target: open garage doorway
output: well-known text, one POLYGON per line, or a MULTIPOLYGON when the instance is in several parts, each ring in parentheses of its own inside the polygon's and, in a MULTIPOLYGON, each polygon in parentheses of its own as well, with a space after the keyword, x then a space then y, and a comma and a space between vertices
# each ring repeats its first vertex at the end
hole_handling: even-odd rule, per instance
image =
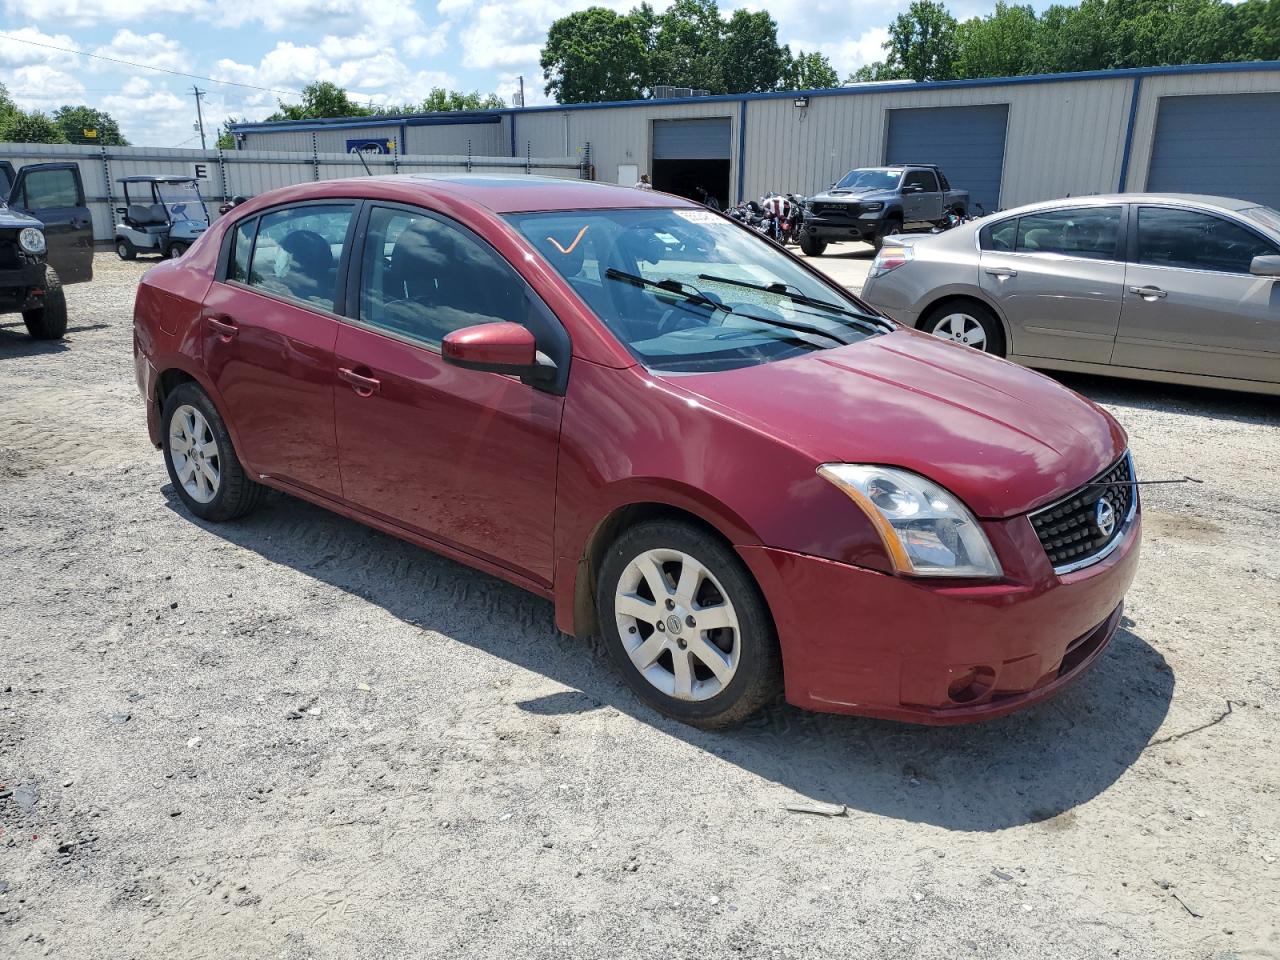
POLYGON ((731 119, 725 117, 682 120, 653 120, 652 181, 655 189, 702 201, 699 186, 716 199, 723 209, 729 205, 731 162, 731 119))

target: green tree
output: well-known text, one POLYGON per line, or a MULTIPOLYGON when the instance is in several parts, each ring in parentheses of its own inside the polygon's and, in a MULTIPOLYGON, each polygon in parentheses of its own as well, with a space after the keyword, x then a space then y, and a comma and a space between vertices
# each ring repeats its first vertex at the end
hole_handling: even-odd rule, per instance
POLYGON ((123 136, 115 119, 108 113, 83 105, 63 105, 53 115, 53 120, 62 131, 67 141, 73 143, 112 146, 129 146, 128 142, 123 136), (93 131, 97 134, 91 137, 86 135, 85 131, 93 131))
POLYGON ((1280 60, 1280 0, 1245 0, 1232 8, 1238 46, 1236 60, 1280 60))
POLYGON ((729 92, 725 77, 724 35, 727 27, 714 0, 676 0, 669 8, 657 18, 657 32, 652 45, 650 70, 657 83, 708 90, 713 94, 729 92))
POLYGON ((16 112, 18 108, 9 95, 7 89, 2 82, 0 85, 0 125, 4 124, 8 118, 16 112))
POLYGON ((573 103, 633 99, 641 95, 648 56, 648 40, 641 22, 629 15, 621 15, 602 7, 590 7, 553 21, 540 60, 546 82, 545 91, 560 103, 573 103))
POLYGON ((939 0, 913 0, 907 12, 897 16, 889 27, 889 38, 885 44, 887 65, 895 74, 918 81, 953 79, 956 54, 956 20, 939 0))
POLYGON ((298 104, 288 104, 279 100, 279 110, 266 119, 270 120, 296 120, 335 117, 369 116, 372 110, 351 101, 345 91, 330 81, 316 81, 304 87, 302 91, 302 102, 298 104))
POLYGON ((998 0, 994 12, 984 17, 976 17, 958 24, 956 31, 956 53, 953 72, 957 78, 975 78, 1023 75, 1037 71, 1040 54, 1040 25, 1032 6, 1011 5, 1002 0, 998 0))
POLYGON ((725 92, 757 92, 774 90, 786 85, 792 64, 789 49, 779 45, 777 37, 777 24, 767 11, 750 12, 740 8, 733 13, 724 29, 719 58, 722 64, 721 79, 725 92))
POLYGON ((497 109, 507 106, 503 100, 495 94, 482 95, 479 91, 465 92, 451 91, 440 88, 433 88, 421 104, 420 109, 424 112, 440 112, 474 110, 497 109))
POLYGON ((0 119, 0 141, 20 143, 66 143, 67 140, 59 126, 47 115, 37 111, 26 112, 15 109, 5 117, 0 119))
POLYGON ((826 57, 818 52, 806 53, 800 52, 790 59, 786 70, 784 82, 785 88, 797 90, 833 88, 840 85, 839 76, 826 57))

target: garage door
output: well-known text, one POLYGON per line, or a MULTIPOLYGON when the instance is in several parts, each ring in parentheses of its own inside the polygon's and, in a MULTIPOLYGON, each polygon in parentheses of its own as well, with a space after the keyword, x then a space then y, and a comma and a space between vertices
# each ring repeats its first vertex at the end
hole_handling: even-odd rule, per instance
POLYGON ((730 119, 726 117, 683 120, 654 120, 653 125, 653 160, 676 159, 731 159, 730 146, 731 140, 730 119))
POLYGON ((941 166, 953 188, 969 190, 972 203, 981 204, 988 214, 1000 208, 999 204, 1008 114, 1007 103, 981 106, 902 109, 889 111, 886 163, 932 163, 941 166))
POLYGON ((1276 174, 1276 159, 1280 154, 1280 94, 1239 94, 1227 96, 1178 96, 1161 98, 1146 190, 1154 192, 1184 192, 1219 195, 1249 200, 1280 208, 1280 179, 1276 174))

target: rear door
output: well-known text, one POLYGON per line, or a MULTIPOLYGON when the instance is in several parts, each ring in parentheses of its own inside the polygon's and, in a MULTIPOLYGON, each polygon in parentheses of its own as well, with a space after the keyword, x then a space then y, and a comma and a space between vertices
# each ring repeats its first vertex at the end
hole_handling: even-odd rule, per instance
POLYGON ((1253 257, 1280 254, 1275 245, 1241 223, 1205 211, 1169 206, 1136 204, 1136 229, 1131 243, 1122 314, 1112 362, 1124 366, 1270 382, 1280 381, 1280 281, 1252 275, 1249 271, 1253 257))
POLYGON ((47 258, 64 285, 91 280, 93 275, 93 229, 78 166, 74 163, 44 163, 24 166, 16 172, 9 196, 10 206, 34 216, 44 224, 48 253, 47 258))
POLYGON ((1120 242, 1125 216, 1124 204, 1046 210, 988 224, 980 232, 982 288, 1004 312, 1011 334, 1010 353, 1023 357, 1038 357, 1104 364, 1110 362, 1119 320, 1125 280, 1125 266, 1120 242))
POLYGON ((220 395, 222 412, 236 430, 242 458, 257 471, 337 500, 342 494, 334 429, 334 348, 341 322, 338 314, 344 297, 345 257, 358 206, 352 201, 326 200, 275 208, 235 226, 222 270, 206 295, 201 335, 205 368, 220 395))

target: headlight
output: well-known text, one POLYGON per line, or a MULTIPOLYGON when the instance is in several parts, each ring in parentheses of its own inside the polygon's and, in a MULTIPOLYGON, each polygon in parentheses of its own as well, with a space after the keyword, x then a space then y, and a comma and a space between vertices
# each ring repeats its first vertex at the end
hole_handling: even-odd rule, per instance
POLYGON ((46 244, 43 232, 39 228, 30 227, 20 230, 18 241, 21 249, 28 253, 39 254, 44 253, 46 249, 46 244))
POLYGON ((972 514, 955 496, 926 478, 905 470, 878 466, 834 463, 820 466, 817 472, 844 492, 861 508, 876 527, 897 574, 926 577, 1001 577, 1002 569, 985 535, 972 514))
POLYGON ((876 202, 869 202, 862 205, 862 209, 867 212, 873 212, 882 210, 884 207, 884 203, 878 201, 876 202))

